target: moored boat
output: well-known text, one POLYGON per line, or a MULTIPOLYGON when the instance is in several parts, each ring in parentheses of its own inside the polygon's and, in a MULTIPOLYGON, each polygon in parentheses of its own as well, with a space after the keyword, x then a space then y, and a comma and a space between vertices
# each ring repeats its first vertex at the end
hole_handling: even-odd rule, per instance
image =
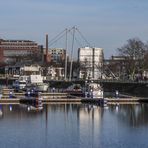
POLYGON ((46 92, 47 91, 49 86, 48 85, 47 83, 37 83, 36 86, 37 91, 46 92))
POLYGON ((97 83, 89 82, 91 83, 87 83, 85 89, 85 98, 101 99, 105 98, 104 97, 103 93, 103 89, 101 85, 97 83))
POLYGON ((83 95, 83 91, 81 85, 79 84, 74 84, 70 86, 65 90, 64 91, 64 92, 70 94, 70 95, 81 96, 83 95))
POLYGON ((43 81, 43 77, 40 75, 30 75, 29 80, 27 84, 25 89, 27 90, 28 89, 32 89, 32 88, 36 90, 37 91, 41 92, 45 92, 48 91, 48 87, 49 87, 48 83, 44 83, 43 81))
POLYGON ((19 76, 19 78, 13 82, 12 87, 16 90, 22 90, 26 87, 29 77, 29 76, 22 75, 24 76, 19 76))

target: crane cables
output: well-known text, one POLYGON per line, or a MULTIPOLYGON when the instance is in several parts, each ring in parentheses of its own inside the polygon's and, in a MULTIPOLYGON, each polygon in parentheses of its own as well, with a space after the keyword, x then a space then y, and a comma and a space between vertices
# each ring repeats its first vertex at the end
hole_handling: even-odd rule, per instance
POLYGON ((67 28, 62 31, 52 39, 48 42, 49 47, 53 45, 55 43, 62 38, 64 38, 64 36, 67 36, 65 35, 69 33, 72 37, 73 39, 73 30, 75 30, 75 34, 74 39, 77 43, 78 44, 80 44, 78 45, 82 47, 82 43, 80 42, 76 36, 76 33, 78 33, 83 40, 84 40, 86 45, 90 47, 91 47, 91 45, 88 41, 80 31, 77 27, 73 26, 75 27, 73 27, 69 29, 67 29, 67 28))
POLYGON ((48 42, 48 46, 51 46, 65 35, 65 33, 66 29, 61 32, 48 42))
POLYGON ((91 45, 84 36, 80 31, 78 28, 75 28, 78 33, 79 33, 82 38, 87 44, 90 48, 91 46, 91 45))

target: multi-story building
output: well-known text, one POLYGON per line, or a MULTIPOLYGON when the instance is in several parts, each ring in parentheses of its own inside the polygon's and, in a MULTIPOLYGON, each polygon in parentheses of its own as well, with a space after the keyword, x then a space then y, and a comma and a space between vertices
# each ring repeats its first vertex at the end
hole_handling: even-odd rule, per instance
POLYGON ((78 51, 78 60, 80 64, 79 77, 79 78, 90 79, 97 79, 101 78, 102 73, 103 57, 104 59, 103 49, 101 48, 97 48, 86 47, 82 48, 79 48, 78 51))
POLYGON ((30 65, 23 65, 18 63, 18 64, 11 66, 5 66, 5 75, 9 77, 19 77, 21 75, 27 75, 36 74, 34 75, 38 74, 42 74, 42 68, 41 66, 36 64, 30 65))
POLYGON ((39 46, 36 42, 28 40, 6 40, 0 39, 0 60, 1 64, 10 64, 26 60, 33 60, 33 58, 36 58, 37 54, 38 56, 40 52, 41 54, 42 46, 39 46))
POLYGON ((49 52, 50 62, 59 63, 66 61, 65 60, 66 54, 66 50, 62 48, 51 48, 53 49, 49 49, 49 52))

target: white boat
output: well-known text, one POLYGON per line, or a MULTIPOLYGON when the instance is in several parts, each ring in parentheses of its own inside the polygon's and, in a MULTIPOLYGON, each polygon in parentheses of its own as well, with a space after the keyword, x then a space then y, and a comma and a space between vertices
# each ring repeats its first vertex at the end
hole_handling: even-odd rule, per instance
POLYGON ((29 86, 36 87, 34 88, 38 91, 44 92, 48 90, 49 85, 48 84, 43 82, 43 77, 40 75, 30 75, 28 85, 27 83, 28 88, 29 86))
POLYGON ((86 85, 85 94, 85 98, 101 99, 103 99, 104 98, 103 93, 103 89, 100 84, 95 83, 91 82, 86 85))
POLYGON ((48 85, 47 83, 37 83, 36 85, 36 89, 39 91, 43 92, 47 91, 49 86, 48 85))
POLYGON ((19 78, 13 82, 12 87, 17 90, 23 90, 25 88, 29 78, 29 76, 19 76, 19 78))

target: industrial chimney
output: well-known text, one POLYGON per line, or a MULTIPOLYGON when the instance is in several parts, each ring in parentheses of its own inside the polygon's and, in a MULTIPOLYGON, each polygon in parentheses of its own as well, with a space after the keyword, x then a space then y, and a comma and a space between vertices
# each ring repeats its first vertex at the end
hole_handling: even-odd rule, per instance
POLYGON ((46 64, 48 61, 48 34, 46 34, 46 57, 45 55, 46 59, 46 64))

